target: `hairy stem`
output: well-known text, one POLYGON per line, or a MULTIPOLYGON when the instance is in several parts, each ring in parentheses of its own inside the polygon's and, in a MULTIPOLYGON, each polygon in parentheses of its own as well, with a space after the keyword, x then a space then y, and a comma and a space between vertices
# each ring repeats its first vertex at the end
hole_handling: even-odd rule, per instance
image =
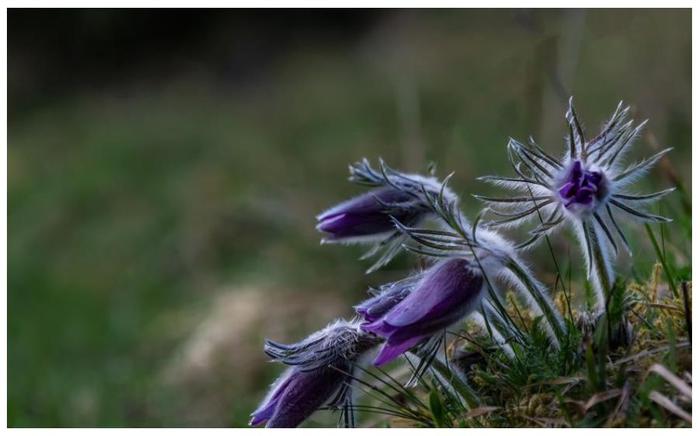
POLYGON ((532 276, 528 269, 524 266, 520 260, 513 258, 509 258, 505 261, 505 265, 514 276, 520 287, 525 290, 530 299, 534 304, 534 310, 539 314, 543 315, 551 335, 557 346, 564 339, 564 324, 561 315, 557 310, 541 284, 532 276))
POLYGON ((592 265, 591 276, 596 293, 596 314, 600 315, 606 311, 607 297, 610 291, 612 281, 609 272, 608 263, 602 246, 603 242, 593 225, 588 225, 584 224, 584 229, 590 242, 591 256, 592 265))

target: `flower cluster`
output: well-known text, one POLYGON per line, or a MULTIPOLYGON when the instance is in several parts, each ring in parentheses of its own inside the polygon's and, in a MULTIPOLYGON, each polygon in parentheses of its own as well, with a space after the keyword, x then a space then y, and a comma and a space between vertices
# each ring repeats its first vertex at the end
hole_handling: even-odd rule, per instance
MULTIPOLYGON (((672 188, 651 194, 635 194, 627 190, 670 149, 664 150, 638 163, 624 167, 620 163, 644 125, 628 120, 630 109, 619 106, 598 135, 587 141, 571 101, 566 116, 569 129, 567 151, 561 159, 553 157, 531 139, 527 146, 511 138, 507 148, 516 177, 485 176, 479 179, 519 192, 517 196, 501 198, 475 196, 489 205, 471 224, 463 214, 453 191, 447 186, 449 177, 441 183, 433 177, 395 171, 380 160, 379 170, 375 170, 366 159, 350 166, 350 180, 370 188, 365 193, 336 205, 317 216, 317 229, 324 234, 323 243, 365 243, 373 245, 363 259, 378 256, 368 273, 385 265, 404 249, 429 261, 427 267, 404 278, 371 290, 371 297, 355 306, 356 320, 336 322, 292 346, 266 340, 265 351, 273 360, 290 366, 273 385, 258 409, 252 414, 251 425, 265 424, 269 427, 296 427, 323 406, 344 410, 345 424, 351 426, 352 390, 355 369, 366 363, 364 356, 379 348, 372 364, 382 366, 401 357, 420 360, 419 368, 434 365, 448 366, 460 360, 443 356, 434 361, 449 330, 469 316, 486 326, 495 342, 507 356, 514 357, 513 346, 527 346, 527 336, 505 310, 504 289, 513 289, 536 317, 540 317, 552 348, 561 346, 572 326, 565 323, 548 290, 535 276, 521 256, 524 250, 557 229, 569 224, 579 239, 589 276, 598 295, 598 312, 604 310, 605 296, 613 280, 613 261, 620 242, 629 251, 629 244, 619 225, 616 211, 644 221, 665 222, 669 220, 651 213, 641 207, 671 192, 672 188), (525 242, 515 245, 498 232, 499 228, 519 225, 538 219, 525 242), (486 214, 494 217, 488 222, 481 218, 486 214)), ((416 370, 413 377, 421 377, 422 371, 416 370)))

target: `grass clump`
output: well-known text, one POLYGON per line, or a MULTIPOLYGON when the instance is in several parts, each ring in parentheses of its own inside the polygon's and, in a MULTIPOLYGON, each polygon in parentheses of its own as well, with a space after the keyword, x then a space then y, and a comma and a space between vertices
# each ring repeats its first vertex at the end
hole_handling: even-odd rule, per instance
MULTIPOLYGON (((410 403, 422 402, 413 412, 418 418, 386 418, 390 426, 491 427, 690 427, 691 392, 691 336, 686 315, 690 310, 690 282, 681 282, 680 287, 687 290, 688 299, 674 295, 663 277, 663 267, 659 262, 653 266, 648 281, 618 282, 611 292, 607 314, 596 317, 586 310, 564 310, 568 334, 558 350, 551 347, 548 337, 541 325, 542 317, 534 317, 509 297, 507 311, 528 334, 526 344, 511 343, 514 353, 512 358, 495 344, 487 329, 469 321, 462 332, 448 332, 448 352, 453 368, 457 368, 480 401, 474 408, 463 405, 455 395, 433 377, 419 382, 410 403)), ((396 404, 406 405, 405 399, 397 393, 396 404)), ((560 304, 564 301, 563 292, 558 300, 560 304)))

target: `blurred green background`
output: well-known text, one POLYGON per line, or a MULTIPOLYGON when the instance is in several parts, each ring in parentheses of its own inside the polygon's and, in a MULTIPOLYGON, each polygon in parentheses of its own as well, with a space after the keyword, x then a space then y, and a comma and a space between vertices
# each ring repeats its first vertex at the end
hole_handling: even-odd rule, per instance
MULTIPOLYGON (((509 136, 524 139, 531 134, 552 153, 561 150, 566 98, 574 94, 579 114, 590 131, 596 131, 621 98, 633 105, 637 119, 650 118, 649 134, 638 142, 633 157, 650 155, 658 145, 676 147, 668 160, 640 185, 649 189, 668 187, 674 177, 689 188, 691 161, 691 14, 689 10, 344 10, 284 11, 10 10, 8 14, 9 75, 8 414, 9 426, 242 426, 280 367, 264 362, 262 339, 294 340, 339 316, 351 316, 351 304, 364 297, 367 286, 400 277, 413 264, 404 257, 372 276, 362 274, 369 264, 356 261, 363 249, 319 245, 314 215, 360 189, 346 182, 348 162, 381 156, 398 169, 421 171, 430 160, 437 164, 439 177, 456 170, 453 183, 471 217, 479 206, 469 194, 494 192, 473 179, 481 174, 510 174, 504 146, 509 136)), ((619 270, 645 276, 653 260, 638 225, 631 227, 634 245, 644 244, 636 262, 623 263, 619 270)), ((669 231, 669 246, 677 238, 679 263, 690 264, 689 223, 685 232, 669 231)), ((542 250, 532 253, 538 271, 546 278, 549 266, 542 250)), ((680 208, 683 200, 674 194, 663 207, 680 208)))

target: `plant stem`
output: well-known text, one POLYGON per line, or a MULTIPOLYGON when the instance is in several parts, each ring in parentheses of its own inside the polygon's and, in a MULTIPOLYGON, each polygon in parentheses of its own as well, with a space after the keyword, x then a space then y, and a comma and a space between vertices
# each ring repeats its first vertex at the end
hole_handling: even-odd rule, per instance
POLYGON ((649 237, 652 243, 658 258, 661 263, 670 286, 674 296, 676 298, 679 296, 674 279, 667 262, 664 253, 662 253, 655 236, 649 224, 645 224, 646 230, 649 237))
POLYGON ((608 270, 606 261, 599 236, 595 229, 594 225, 588 225, 584 224, 583 228, 587 235, 589 242, 589 246, 591 250, 591 259, 593 263, 592 274, 592 279, 597 282, 593 285, 598 288, 596 294, 597 301, 596 314, 607 313, 607 295, 609 295, 611 286, 611 279, 608 274, 608 270))
POLYGON ((541 285, 534 279, 521 262, 513 258, 508 258, 505 263, 508 268, 515 276, 523 287, 532 298, 540 312, 545 318, 549 326, 557 341, 561 342, 564 338, 563 321, 561 315, 558 313, 549 297, 544 292, 541 285))
POLYGON ((442 362, 439 358, 434 360, 431 364, 432 368, 436 371, 436 375, 440 377, 449 384, 471 409, 477 407, 480 403, 476 394, 460 377, 453 373, 447 364, 442 362))

